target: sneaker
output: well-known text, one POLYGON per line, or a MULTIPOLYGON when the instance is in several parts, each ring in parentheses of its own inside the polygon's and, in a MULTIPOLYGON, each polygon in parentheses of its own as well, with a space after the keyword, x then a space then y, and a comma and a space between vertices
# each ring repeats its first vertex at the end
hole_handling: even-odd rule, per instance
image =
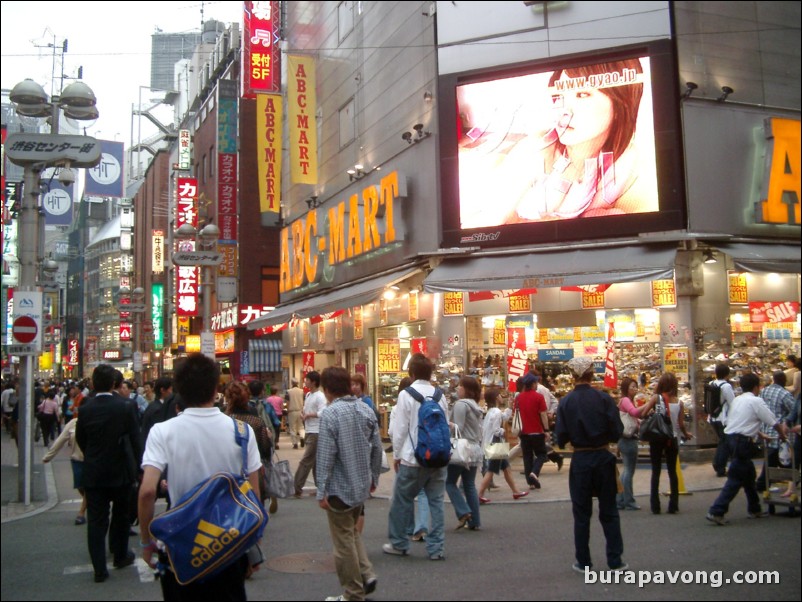
POLYGON ((769 513, 765 511, 760 511, 756 512, 750 512, 747 514, 747 518, 750 519, 755 519, 764 518, 769 516, 769 513))
POLYGON ((725 516, 719 516, 711 514, 713 513, 709 513, 705 516, 707 520, 721 526, 727 525, 730 522, 723 517, 725 516))
POLYGON ((412 541, 417 541, 415 542, 424 541, 428 532, 421 530, 411 536, 412 541))
POLYGON ((438 553, 429 556, 429 560, 432 561, 441 561, 445 560, 445 557, 443 553, 438 553))
POLYGON ((622 562, 622 564, 616 567, 611 567, 610 570, 616 572, 624 571, 629 569, 628 563, 622 562))
POLYGON ((135 561, 136 557, 133 551, 129 551, 124 559, 117 561, 116 559, 113 563, 114 569, 120 569, 132 565, 135 561))
POLYGON ((572 569, 577 572, 584 575, 585 573, 585 566, 581 565, 579 562, 575 562, 572 566, 572 569))
POLYGON ((405 550, 396 548, 390 543, 385 543, 382 547, 383 553, 390 555, 403 556, 407 555, 409 551, 405 550))
POLYGON ((363 590, 366 596, 372 593, 376 590, 378 581, 376 577, 363 581, 363 590))
POLYGON ((537 475, 534 474, 536 473, 530 473, 529 476, 530 480, 533 481, 532 485, 537 489, 541 489, 541 484, 539 479, 537 475))
POLYGON ((624 509, 629 510, 635 511, 641 509, 641 506, 636 504, 632 504, 624 506, 624 509))
POLYGON ((75 526, 76 525, 81 525, 86 524, 86 518, 83 516, 77 516, 74 521, 75 526))
POLYGON ((513 497, 516 501, 517 500, 526 496, 529 494, 529 491, 519 491, 521 492, 513 493, 513 497))
POLYGON ((336 596, 329 596, 325 598, 325 601, 341 601, 345 600, 345 599, 343 595, 340 595, 336 596))
POLYGON ((274 496, 271 499, 269 506, 269 512, 270 514, 274 514, 277 512, 278 508, 278 498, 274 496))

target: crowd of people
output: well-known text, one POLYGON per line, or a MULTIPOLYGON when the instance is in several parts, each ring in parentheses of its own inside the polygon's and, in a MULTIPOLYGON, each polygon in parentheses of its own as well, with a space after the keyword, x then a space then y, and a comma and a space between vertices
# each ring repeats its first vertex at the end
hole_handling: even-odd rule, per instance
MULTIPOLYGON (((129 534, 139 533, 143 559, 161 570, 164 599, 182 599, 217 591, 225 599, 245 599, 245 580, 257 567, 244 556, 221 573, 199 584, 182 585, 172 576, 163 550, 148 531, 158 496, 177 501, 200 480, 220 470, 237 473, 242 460, 233 439, 221 436, 223 422, 235 417, 251 431, 247 454, 248 479, 271 514, 278 510, 278 500, 269 496, 265 476, 283 428, 288 431, 292 447, 304 449, 294 476, 295 497, 301 498, 311 472, 315 486, 315 495, 329 522, 337 572, 343 593, 328 599, 361 600, 376 589, 378 580, 362 541, 365 503, 378 485, 385 451, 382 447, 380 414, 368 395, 365 376, 337 367, 305 373, 302 388, 294 377, 284 395, 277 384, 266 394, 264 382, 219 384, 218 366, 198 353, 178 364, 173 378, 163 377, 139 387, 109 365, 99 365, 88 382, 36 383, 34 405, 45 446, 54 441, 43 460, 49 463, 65 445, 69 446, 74 485, 83 499, 74 524, 88 524, 87 541, 96 583, 107 580, 106 549, 111 550, 115 569, 133 564, 135 555, 128 545, 129 534)), ((619 511, 639 510, 632 484, 642 422, 653 413, 669 424, 673 436, 648 442, 652 473, 649 492, 651 513, 661 514, 659 487, 663 462, 669 474, 668 514, 679 513, 678 454, 680 443, 691 438, 674 373, 662 373, 653 391, 644 391, 633 378, 623 378, 618 391, 607 392, 595 385, 593 359, 578 356, 568 363, 576 386, 558 402, 535 366, 531 366, 508 399, 499 387, 484 386, 473 376, 462 376, 450 401, 433 380, 434 364, 422 354, 414 354, 409 363, 409 377, 402 380, 389 421, 390 478, 394 480, 383 553, 399 557, 412 553, 412 542, 423 542, 430 561, 446 558, 446 494, 454 510, 456 530, 482 531, 481 508, 496 475, 503 475, 514 500, 541 489, 541 467, 551 459, 560 471, 564 460, 558 448, 572 451, 568 480, 574 519, 575 571, 582 572, 592 567, 589 542, 594 497, 598 498, 598 515, 607 543, 607 566, 612 570, 625 570, 619 511), (424 399, 438 405, 452 437, 477 453, 446 465, 427 465, 418 455, 419 414, 424 399), (486 458, 490 444, 516 441, 521 443, 506 456, 486 458), (516 453, 523 455, 523 480, 530 488, 521 488, 509 462, 516 453), (516 413, 520 416, 520 431, 514 437, 509 428, 516 413), (624 469, 618 479, 616 453, 624 469)), ((725 363, 716 366, 716 380, 721 392, 721 409, 707 419, 720 438, 712 469, 727 482, 705 518, 717 525, 724 525, 731 501, 743 487, 750 519, 764 516, 758 493, 766 480, 757 476, 752 459, 759 439, 769 448, 767 467, 779 466, 780 446, 792 431, 795 457, 799 458, 799 361, 790 355, 788 372, 778 370, 767 385, 751 372, 732 382, 725 363)), ((2 386, 3 422, 9 433, 15 433, 19 403, 19 384, 10 380, 2 386)), ((784 495, 795 494, 793 479, 784 495)))

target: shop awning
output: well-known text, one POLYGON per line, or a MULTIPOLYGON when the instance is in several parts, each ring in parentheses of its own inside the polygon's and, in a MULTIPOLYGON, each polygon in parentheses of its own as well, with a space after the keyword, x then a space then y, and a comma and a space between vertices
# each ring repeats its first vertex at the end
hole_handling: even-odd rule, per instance
POLYGON ((800 273, 802 262, 800 258, 800 245, 777 244, 721 243, 712 243, 715 247, 732 258, 736 269, 746 272, 800 273))
POLYGON ((277 324, 288 322, 293 319, 305 319, 374 302, 380 297, 384 289, 406 279, 419 272, 420 267, 395 271, 354 284, 349 284, 319 295, 288 303, 248 323, 248 330, 254 330, 277 324))
POLYGON ((281 372, 281 356, 283 348, 281 339, 251 339, 249 342, 249 368, 251 373, 258 372, 281 372))
POLYGON ((594 284, 619 283, 672 278, 676 253, 676 244, 574 249, 555 251, 447 259, 434 269, 424 281, 424 290, 431 292, 465 291, 470 292, 525 288, 575 286, 594 284))

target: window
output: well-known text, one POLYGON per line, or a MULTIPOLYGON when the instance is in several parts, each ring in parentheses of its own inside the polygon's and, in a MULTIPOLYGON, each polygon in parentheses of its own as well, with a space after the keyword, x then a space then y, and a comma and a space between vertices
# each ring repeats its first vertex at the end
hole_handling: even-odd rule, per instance
POLYGON ((340 148, 344 147, 354 140, 355 136, 355 105, 354 100, 352 97, 339 111, 339 140, 340 148))
POLYGON ((262 267, 261 272, 261 301, 263 305, 274 306, 278 305, 279 301, 279 288, 280 270, 276 267, 262 267))
POLYGON ((210 179, 214 178, 215 169, 214 168, 215 157, 214 146, 212 146, 209 151, 209 155, 208 176, 210 179))
POLYGON ((338 35, 339 43, 343 42, 353 29, 355 16, 354 11, 354 0, 347 0, 340 3, 338 7, 338 35))

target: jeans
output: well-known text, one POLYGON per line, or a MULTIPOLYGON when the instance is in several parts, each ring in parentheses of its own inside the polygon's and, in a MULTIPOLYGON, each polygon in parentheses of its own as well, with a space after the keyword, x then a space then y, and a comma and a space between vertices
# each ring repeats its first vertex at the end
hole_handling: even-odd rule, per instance
POLYGON ((428 534, 430 530, 430 516, 427 497, 425 492, 422 488, 418 494, 416 504, 414 526, 412 522, 406 534, 411 535, 421 532, 428 534))
POLYGON ((678 477, 677 473, 678 447, 676 437, 664 442, 650 442, 651 478, 650 501, 651 511, 657 515, 661 510, 659 486, 663 454, 665 456, 670 488, 668 512, 673 513, 678 511, 678 477))
POLYGON ((362 504, 352 507, 347 506, 337 497, 331 495, 328 499, 329 507, 327 514, 334 551, 335 564, 338 577, 344 592, 344 598, 350 600, 364 600, 364 581, 377 577, 366 552, 362 538, 356 526, 363 508, 362 504))
POLYGON ((401 464, 397 474, 388 519, 388 534, 391 545, 400 550, 409 550, 410 542, 407 533, 408 526, 414 522, 414 500, 422 488, 425 490, 431 519, 431 528, 426 539, 427 552, 430 557, 444 553, 444 499, 447 468, 427 468, 401 464))
POLYGON ((538 477, 542 467, 548 457, 545 440, 545 434, 521 434, 520 441, 524 464, 524 470, 528 485, 535 485, 534 481, 530 479, 530 473, 534 473, 538 477))
POLYGON ((616 466, 615 456, 606 450, 574 452, 569 470, 569 488, 574 519, 574 537, 576 561, 581 567, 592 567, 589 543, 594 494, 599 498, 599 520, 602 526, 606 541, 606 552, 608 567, 612 569, 622 565, 623 543, 618 510, 616 503, 617 483, 615 474, 616 466))
POLYGON ((450 463, 447 468, 446 490, 453 506, 458 519, 467 514, 471 515, 468 525, 473 528, 480 526, 479 499, 475 483, 477 469, 476 465, 469 467, 450 463), (461 477, 464 496, 457 483, 461 477))
POLYGON ((726 472, 728 462, 730 458, 730 453, 724 431, 724 425, 718 421, 711 421, 711 424, 717 435, 718 441, 713 461, 713 468, 718 475, 724 475, 726 472))
POLYGON ((623 487, 623 492, 618 494, 616 498, 617 505, 619 509, 632 508, 636 506, 633 489, 633 478, 637 462, 638 450, 638 440, 633 438, 621 438, 618 442, 618 449, 622 458, 623 468, 621 479, 623 487))
POLYGON ((729 511, 729 505, 742 486, 747 499, 747 511, 751 513, 761 513, 760 499, 756 489, 756 472, 752 458, 755 443, 748 437, 741 435, 726 435, 731 459, 730 466, 727 476, 727 480, 719 495, 708 511, 715 516, 723 516, 729 511))

